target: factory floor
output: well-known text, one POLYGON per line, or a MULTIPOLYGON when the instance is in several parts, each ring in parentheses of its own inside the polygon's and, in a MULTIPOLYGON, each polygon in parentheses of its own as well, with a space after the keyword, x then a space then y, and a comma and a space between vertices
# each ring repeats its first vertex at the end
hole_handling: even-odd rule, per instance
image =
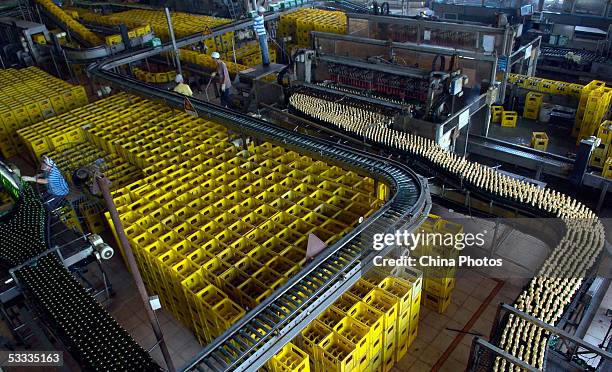
MULTIPOLYGON (((410 347, 406 356, 396 363, 393 372, 440 370, 448 372, 462 370, 467 366, 472 340, 477 335, 488 338, 499 303, 512 303, 528 281, 531 273, 536 270, 549 253, 546 244, 534 238, 504 226, 499 231, 494 256, 504 259, 504 271, 460 268, 457 273, 456 285, 452 293, 452 302, 442 315, 421 305, 417 338, 410 347)), ((103 302, 115 319, 130 332, 136 341, 147 350, 152 349, 151 354, 160 365, 165 365, 159 348, 155 347, 155 338, 148 321, 143 305, 131 276, 118 251, 110 261, 104 261, 103 266, 117 294, 109 301, 103 302)), ((180 368, 193 359, 202 348, 189 329, 174 318, 170 312, 163 309, 157 311, 158 319, 173 360, 175 367, 180 368)), ((482 248, 464 250, 462 254, 474 257, 489 257, 494 222, 460 215, 435 205, 431 212, 446 218, 460 218, 466 232, 487 231, 488 240, 482 248)), ((585 339, 589 342, 599 344, 604 337, 609 320, 605 313, 611 307, 612 291, 609 290, 585 339)), ((105 233, 105 240, 116 246, 110 235, 105 233)), ((96 278, 97 270, 93 267, 88 274, 96 278)), ((33 349, 45 350, 43 345, 33 345, 33 349)), ((610 220, 604 219, 604 224, 610 228, 610 220)), ((104 296, 99 296, 98 300, 103 300, 104 296)), ((26 164, 22 164, 24 169, 28 168, 26 164)))
MULTIPOLYGON (((610 336, 608 333, 611 321, 612 314, 609 314, 612 308, 612 286, 610 286, 607 291, 598 309, 590 326, 587 330, 584 340, 587 342, 597 346, 603 345, 605 348, 606 342, 605 344, 606 338, 610 336)), ((595 357, 586 361, 591 366, 596 367, 600 361, 600 357, 595 357)))
MULTIPOLYGON (((405 357, 398 361, 393 371, 425 371, 436 367, 443 371, 455 371, 463 369, 467 366, 471 342, 475 334, 488 338, 499 302, 512 303, 529 279, 513 278, 493 279, 487 274, 471 269, 461 269, 457 274, 457 282, 452 294, 452 302, 442 315, 421 305, 418 335, 405 357)), ((124 265, 121 256, 118 254, 104 265, 117 293, 109 307, 110 312, 121 325, 129 331, 140 345, 148 349, 155 345, 155 338, 147 319, 142 303, 131 278, 124 265)), ((176 367, 182 366, 189 361, 202 349, 190 331, 165 310, 161 309, 157 312, 160 324, 176 367)), ((512 257, 515 261, 526 251, 545 253, 546 245, 515 231, 501 242, 496 251, 500 257, 512 257)), ((475 221, 471 227, 466 226, 466 232, 470 230, 482 229, 483 224, 494 227, 491 221, 475 221)), ((457 215, 437 207, 433 212, 442 216, 457 215)), ((157 347, 151 354, 163 366, 163 359, 157 347)), ((476 252, 466 251, 465 254, 484 256, 476 252)))
MULTIPOLYGON (((458 275, 457 282, 452 295, 452 301, 445 313, 441 314, 422 306, 420 314, 418 335, 405 357, 397 363, 393 371, 425 371, 437 366, 443 371, 456 371, 464 369, 467 365, 471 343, 475 333, 488 338, 499 302, 512 303, 520 292, 523 282, 502 281, 486 277, 473 270, 466 270, 458 275)), ((113 299, 109 309, 114 318, 133 335, 134 339, 147 350, 155 345, 155 337, 148 322, 143 305, 130 275, 125 268, 120 256, 116 255, 105 266, 117 294, 113 299)), ((180 367, 192 359, 202 348, 187 327, 178 321, 167 311, 162 309, 157 312, 160 324, 176 367, 180 367)), ((155 360, 163 366, 163 357, 157 347, 151 353, 155 360)), ((507 242, 508 248, 517 242, 507 242)))

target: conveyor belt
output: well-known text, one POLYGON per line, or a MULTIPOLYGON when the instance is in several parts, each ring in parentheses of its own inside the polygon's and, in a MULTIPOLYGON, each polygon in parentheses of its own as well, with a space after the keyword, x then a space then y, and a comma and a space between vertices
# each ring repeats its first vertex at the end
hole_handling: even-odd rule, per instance
POLYGON ((137 344, 126 330, 121 327, 110 315, 80 284, 64 266, 61 260, 54 249, 48 249, 49 243, 47 214, 42 203, 30 185, 26 184, 12 211, 0 219, 0 262, 9 267, 14 267, 10 271, 30 305, 36 310, 40 318, 50 327, 72 355, 85 370, 155 371, 160 370, 148 353, 137 344))
MULTIPOLYGON (((426 181, 404 165, 341 145, 313 138, 281 128, 267 122, 202 101, 191 99, 195 109, 212 119, 244 133, 336 163, 350 169, 354 169, 388 185, 391 192, 390 200, 378 211, 356 229, 325 251, 266 300, 246 315, 210 345, 184 368, 191 369, 226 371, 255 370, 261 366, 320 312, 335 300, 359 278, 362 271, 371 265, 371 256, 387 253, 372 251, 372 235, 404 227, 413 228, 427 215, 430 207, 426 181)), ((183 97, 174 93, 155 88, 133 79, 113 73, 109 69, 159 52, 151 50, 115 57, 90 67, 89 72, 95 77, 106 81, 125 90, 163 101, 169 105, 182 108, 183 97)))
POLYGON ((52 2, 37 0, 36 1, 39 11, 41 11, 59 27, 63 30, 67 32, 82 45, 94 47, 94 46, 101 45, 103 42, 98 36, 83 26, 83 29, 75 29, 65 22, 60 19, 54 12, 60 13, 64 16, 69 17, 62 9, 52 2))
MULTIPOLYGON (((517 209, 539 217, 558 217, 563 223, 565 231, 537 274, 523 290, 514 304, 516 308, 552 325, 560 320, 580 288, 582 281, 589 276, 596 262, 601 258, 605 240, 605 229, 595 214, 584 205, 567 195, 507 176, 489 167, 466 160, 455 154, 444 150, 428 139, 392 129, 373 121, 385 119, 346 109, 347 101, 341 102, 317 97, 316 93, 307 94, 302 91, 291 96, 289 100, 291 106, 308 118, 315 118, 348 132, 359 138, 389 150, 437 176, 445 182, 449 180, 472 193, 517 209)), ((539 369, 543 369, 550 335, 543 329, 534 324, 525 324, 516 318, 509 317, 499 332, 501 338, 495 341, 502 348, 522 360, 528 362, 539 369), (529 333, 530 339, 524 338, 529 333)), ((494 360, 493 371, 515 370, 513 366, 498 357, 494 360)))
MULTIPOLYGON (((479 136, 470 134, 468 141, 468 152, 492 158, 504 162, 520 166, 528 169, 537 170, 540 168, 542 172, 561 177, 568 177, 573 167, 574 161, 566 157, 561 156, 496 139, 479 136)), ((465 137, 458 139, 458 143, 465 141, 465 137)))

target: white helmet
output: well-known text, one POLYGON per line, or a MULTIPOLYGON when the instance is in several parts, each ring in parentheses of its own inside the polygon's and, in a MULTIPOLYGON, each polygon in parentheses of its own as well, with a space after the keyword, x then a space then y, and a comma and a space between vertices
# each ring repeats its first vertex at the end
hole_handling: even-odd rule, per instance
POLYGON ((181 74, 177 74, 175 78, 175 82, 178 83, 182 83, 184 80, 181 74))
POLYGON ((218 52, 214 51, 213 53, 212 51, 211 57, 214 59, 220 59, 220 54, 218 52))
POLYGON ((259 6, 258 8, 258 12, 261 13, 265 13, 266 11, 266 10, 263 6, 259 6))

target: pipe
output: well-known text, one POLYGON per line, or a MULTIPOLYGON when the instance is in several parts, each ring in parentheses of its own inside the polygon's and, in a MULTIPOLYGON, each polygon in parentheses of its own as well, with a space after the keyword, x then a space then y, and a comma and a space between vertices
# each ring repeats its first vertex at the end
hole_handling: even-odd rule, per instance
POLYGON ((109 189, 110 181, 105 177, 96 177, 96 182, 98 185, 106 203, 116 232, 122 246, 131 272, 142 300, 149 320, 157 341, 159 345, 169 372, 176 372, 168 349, 163 337, 163 334, 153 310, 150 304, 148 295, 129 242, 127 238, 116 207, 114 203, 109 189))

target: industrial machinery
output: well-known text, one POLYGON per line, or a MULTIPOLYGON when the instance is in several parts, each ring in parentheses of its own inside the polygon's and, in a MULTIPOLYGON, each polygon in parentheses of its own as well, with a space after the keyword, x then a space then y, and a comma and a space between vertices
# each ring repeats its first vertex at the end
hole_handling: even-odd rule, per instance
MULTIPOLYGON (((71 271, 80 276, 77 269, 88 263, 112 257, 112 253, 99 236, 77 237, 75 241, 63 242, 66 238, 55 218, 49 215, 35 191, 29 184, 21 184, 13 171, 4 164, 0 162, 0 174, 3 186, 15 197, 15 205, 11 211, 0 218, 0 254, 2 285, 0 296, 3 319, 10 325, 18 340, 25 343, 28 336, 20 335, 19 330, 28 329, 27 324, 17 322, 23 320, 13 308, 25 306, 23 300, 32 313, 36 314, 45 326, 65 347, 82 367, 96 370, 110 368, 110 363, 123 369, 138 366, 142 370, 154 370, 159 368, 151 358, 93 297, 94 293, 84 288, 71 271), (114 354, 113 362, 104 357, 109 353, 114 354)), ((103 273, 105 285, 107 279, 103 273)), ((108 295, 108 286, 104 290, 108 295)))
POLYGON ((348 14, 348 35, 318 31, 312 32, 314 50, 304 52, 295 58, 296 79, 309 89, 342 94, 396 109, 398 113, 394 119, 394 127, 433 139, 444 148, 454 148, 457 136, 453 131, 466 131, 469 117, 478 113, 482 109, 488 110, 492 103, 504 100, 507 72, 514 63, 526 63, 528 71, 533 69, 534 50, 537 56, 537 44, 523 60, 516 58, 508 63, 518 28, 513 26, 493 27, 445 22, 427 19, 359 14, 348 14))
MULTIPOLYGON (((57 72, 65 63, 76 64, 83 64, 129 49, 141 46, 154 41, 155 35, 151 29, 139 35, 129 34, 124 24, 114 28, 106 29, 105 33, 118 35, 119 39, 111 44, 101 44, 86 48, 65 45, 64 40, 68 34, 72 37, 78 36, 78 33, 62 32, 51 33, 44 24, 37 23, 16 18, 5 17, 0 19, 0 44, 2 48, 0 55, 0 63, 3 67, 16 66, 28 66, 48 64, 52 64, 57 72)), ((70 32, 70 28, 54 16, 54 22, 70 32)))
POLYGON ((16 65, 29 66, 42 63, 46 60, 47 55, 45 46, 50 39, 50 35, 45 25, 16 18, 11 18, 5 17, 0 19, 0 45, 2 45, 2 53, 1 55, 2 67, 16 65))
MULTIPOLYGON (((391 169, 400 165, 393 161, 379 162, 380 158, 372 158, 366 153, 338 144, 303 136, 299 131, 286 130, 252 117, 239 114, 193 98, 193 104, 198 113, 228 125, 232 130, 279 143, 283 145, 340 162, 343 166, 356 167, 363 172, 374 172, 394 186, 390 203, 372 218, 365 221, 342 241, 326 250, 296 276, 279 288, 266 300, 253 309, 248 315, 239 320, 188 364, 184 369, 241 370, 260 367, 324 308, 335 300, 354 278, 353 273, 368 263, 367 250, 355 249, 362 252, 353 254, 352 242, 354 238, 368 239, 376 226, 397 226, 389 213, 405 217, 405 206, 412 210, 410 223, 417 223, 418 215, 427 210, 426 203, 417 194, 423 195, 425 185, 417 186, 417 179, 406 173, 406 169, 391 169), (412 201, 399 202, 407 197, 412 201), (393 206, 398 201, 402 206, 393 206)), ((467 199, 478 198, 491 214, 498 208, 507 212, 544 216, 570 210, 582 213, 595 225, 584 226, 584 231, 600 231, 599 223, 587 209, 565 197, 555 202, 543 202, 553 195, 551 191, 501 174, 491 168, 480 167, 442 150, 432 142, 415 135, 389 128, 384 125, 368 127, 367 123, 356 136, 388 150, 427 174, 434 174, 444 183, 456 188, 452 193, 459 193, 466 198, 465 205, 473 205, 467 199), (521 199, 524 195, 532 195, 532 201, 521 199), (542 205, 534 200, 543 200, 542 205)), ((182 97, 150 86, 114 72, 113 68, 134 61, 135 55, 114 57, 91 67, 90 73, 114 86, 149 96, 163 99, 174 107, 182 107, 182 97)), ((447 121, 457 126, 467 117, 468 122, 472 111, 469 105, 447 121)), ((495 94, 486 92, 477 99, 479 109, 495 100, 495 94)), ((582 251, 594 260, 602 250, 598 242, 582 251)), ((167 43, 158 51, 150 50, 139 53, 138 58, 143 59, 170 49, 167 43)), ((188 45, 202 41, 202 35, 177 40, 178 45, 188 45)), ((521 363, 514 355, 501 351, 500 357, 511 363, 521 363)), ((535 283, 543 292, 553 291, 557 288, 535 283)), ((295 107, 307 114, 307 108, 320 108, 315 105, 295 107)), ((564 282, 573 293, 576 283, 564 282)), ((329 104, 343 105, 340 101, 325 101, 329 104)), ((505 329, 511 331, 515 325, 508 323, 505 329)), ((576 252, 582 250, 570 248, 567 252, 576 252)), ((513 343, 517 334, 511 333, 513 343)), ((460 51, 465 56, 475 55, 460 51)), ((356 105, 363 110, 362 102, 356 105)), ((516 306, 522 308, 520 300, 516 306)))

